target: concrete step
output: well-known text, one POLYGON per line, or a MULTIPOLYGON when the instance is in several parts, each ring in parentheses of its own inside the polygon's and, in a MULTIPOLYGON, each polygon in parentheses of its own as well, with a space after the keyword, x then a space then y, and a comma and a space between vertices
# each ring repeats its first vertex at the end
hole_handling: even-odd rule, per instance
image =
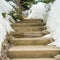
POLYGON ((12 34, 13 37, 18 38, 23 38, 28 37, 26 38, 31 37, 41 37, 45 35, 49 34, 49 32, 45 30, 44 31, 40 31, 42 32, 38 31, 28 32, 16 32, 12 34))
POLYGON ((36 23, 29 23, 17 22, 19 23, 15 23, 10 26, 15 27, 13 26, 17 27, 21 27, 30 26, 43 26, 45 24, 43 23, 38 23, 40 22, 36 23))
POLYGON ((14 27, 12 28, 16 30, 14 31, 40 31, 48 29, 44 26, 40 27, 40 26, 36 27, 14 27))
POLYGON ((43 20, 41 19, 25 19, 20 22, 29 23, 35 23, 40 22, 38 23, 43 23, 43 20))
POLYGON ((10 59, 13 60, 56 60, 53 58, 24 58, 18 59, 20 58, 16 59, 10 59))
POLYGON ((16 58, 52 58, 60 53, 60 48, 58 48, 54 46, 14 46, 10 48, 8 52, 8 55, 11 59, 16 58))
POLYGON ((10 43, 18 46, 19 45, 46 45, 52 42, 54 40, 52 38, 48 38, 38 37, 39 38, 34 37, 36 38, 12 38, 10 41, 10 43))
MULTIPOLYGON (((16 33, 30 33, 39 32, 46 31, 48 30, 36 31, 26 31, 28 30, 24 31, 22 30, 21 32, 20 30, 18 31, 13 32, 13 34, 16 33)), ((48 33, 50 33, 49 31, 48 33)))
MULTIPOLYGON (((15 31, 15 33, 25 33, 32 32, 30 33, 35 32, 42 32, 40 31, 35 31, 31 30, 27 31, 26 29, 26 31, 22 30, 23 31, 18 30, 20 31, 15 31)), ((44 31, 43 29, 42 31, 44 31)), ((13 33, 14 35, 14 32, 13 33)))

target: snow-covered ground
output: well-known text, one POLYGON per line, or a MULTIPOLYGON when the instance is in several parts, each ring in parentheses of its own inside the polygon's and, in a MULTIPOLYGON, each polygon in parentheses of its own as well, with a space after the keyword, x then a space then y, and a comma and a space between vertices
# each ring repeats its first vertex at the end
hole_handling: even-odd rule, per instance
MULTIPOLYGON (((60 47, 60 0, 56 0, 52 5, 51 8, 48 19, 47 20, 47 24, 46 25, 48 29, 49 32, 50 30, 50 35, 47 35, 51 37, 55 40, 53 43, 47 44, 50 45, 57 45, 55 46, 60 47)), ((46 35, 46 37, 47 37, 47 36, 46 35)))
POLYGON ((2 9, 2 11, 8 13, 12 10, 13 10, 13 7, 8 3, 4 0, 0 0, 0 9, 2 9))
POLYGON ((6 38, 7 33, 11 33, 9 32, 14 31, 10 25, 9 21, 4 18, 3 17, 0 11, 0 54, 1 52, 2 44, 3 42, 6 38))
MULTIPOLYGON (((13 18, 9 15, 10 11, 14 10, 14 9, 9 3, 4 0, 0 0, 0 55, 1 57, 1 53, 2 45, 3 43, 6 38, 7 33, 13 32, 15 30, 12 29, 10 20, 12 20, 14 22, 13 18), (5 15, 5 17, 1 14, 4 13, 5 15)), ((12 4, 12 3, 11 2, 11 4, 12 4)), ((15 6, 15 5, 14 4, 14 6, 15 6)))
MULTIPOLYGON (((57 47, 60 47, 60 0, 57 0, 52 4, 50 12, 48 11, 49 10, 49 4, 43 3, 42 2, 39 2, 39 3, 32 6, 29 11, 28 19, 31 19, 32 18, 32 19, 43 19, 45 23, 46 22, 46 25, 48 29, 47 30, 50 31, 50 34, 46 36, 43 37, 52 37, 55 41, 52 43, 47 45, 56 45, 57 47), (49 14, 49 17, 48 17, 48 14, 49 14), (48 17, 48 18, 47 18, 48 17), (46 22, 47 21, 47 22, 46 22)), ((7 33, 13 32, 12 31, 15 31, 12 28, 10 24, 11 24, 10 20, 13 20, 14 21, 13 18, 10 15, 7 14, 10 13, 10 11, 12 11, 12 10, 15 11, 15 9, 12 7, 12 5, 17 7, 17 5, 14 3, 10 1, 10 2, 7 2, 5 0, 0 0, 0 55, 1 55, 1 48, 2 48, 2 44, 3 42, 6 38, 7 33), (6 13, 5 17, 3 17, 2 13, 6 13)))
POLYGON ((43 37, 52 37, 55 41, 47 45, 56 45, 57 47, 60 47, 60 0, 55 0, 54 3, 51 5, 51 10, 49 12, 48 9, 49 9, 49 4, 45 4, 45 3, 39 2, 39 3, 32 6, 30 9, 30 12, 28 16, 28 19, 34 18, 33 19, 43 19, 45 23, 46 22, 46 25, 48 29, 47 30, 50 31, 50 34, 43 37), (47 11, 48 11, 48 12, 47 11), (49 15, 49 16, 48 16, 49 15), (46 21, 47 21, 47 22, 46 21))
POLYGON ((18 8, 18 7, 14 2, 10 1, 7 2, 12 6, 14 6, 18 8))
POLYGON ((40 2, 36 4, 35 4, 30 8, 29 12, 30 12, 28 16, 28 19, 32 19, 30 18, 35 19, 43 19, 44 21, 45 22, 46 22, 48 14, 48 11, 49 5, 45 3, 40 2))

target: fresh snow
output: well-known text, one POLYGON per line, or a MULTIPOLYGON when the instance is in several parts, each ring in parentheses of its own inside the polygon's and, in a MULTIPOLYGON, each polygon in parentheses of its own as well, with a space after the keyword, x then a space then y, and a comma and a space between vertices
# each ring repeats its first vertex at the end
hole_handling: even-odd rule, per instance
POLYGON ((28 16, 28 19, 43 19, 44 21, 45 22, 46 22, 48 14, 48 6, 49 8, 48 4, 40 2, 36 4, 35 4, 30 8, 29 12, 30 12, 28 16))
POLYGON ((14 31, 11 26, 10 24, 11 24, 10 20, 13 20, 14 23, 14 21, 12 17, 9 15, 7 14, 11 12, 10 11, 14 10, 14 9, 8 2, 4 0, 0 0, 0 55, 1 57, 1 53, 2 45, 3 43, 6 38, 7 33, 13 32, 14 31), (6 17, 4 17, 3 18, 2 13, 6 13, 6 17))
POLYGON ((18 7, 14 2, 10 1, 7 2, 12 6, 14 6, 18 7))
POLYGON ((2 9, 2 11, 8 13, 12 10, 13 10, 13 7, 8 3, 4 0, 0 0, 0 9, 2 9))
POLYGON ((52 37, 55 41, 47 45, 55 45, 56 47, 60 47, 60 0, 56 0, 52 5, 51 8, 48 19, 47 20, 47 24, 46 25, 48 29, 46 30, 50 31, 50 35, 44 37, 48 37, 48 36, 52 37))

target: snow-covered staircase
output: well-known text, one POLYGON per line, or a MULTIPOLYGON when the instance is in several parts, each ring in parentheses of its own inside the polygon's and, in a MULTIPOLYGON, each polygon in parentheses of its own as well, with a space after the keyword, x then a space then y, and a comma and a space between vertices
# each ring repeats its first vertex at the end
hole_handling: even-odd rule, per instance
POLYGON ((11 26, 15 29, 16 32, 12 34, 12 39, 10 41, 11 45, 14 45, 10 47, 8 51, 8 57, 12 60, 55 60, 54 57, 55 56, 59 54, 60 54, 60 48, 58 48, 54 46, 48 46, 46 45, 50 43, 54 40, 51 38, 47 38, 41 37, 49 33, 46 29, 47 29, 45 25, 42 20, 33 19, 32 21, 32 19, 28 20, 30 19, 26 19, 20 22, 17 22, 11 26))

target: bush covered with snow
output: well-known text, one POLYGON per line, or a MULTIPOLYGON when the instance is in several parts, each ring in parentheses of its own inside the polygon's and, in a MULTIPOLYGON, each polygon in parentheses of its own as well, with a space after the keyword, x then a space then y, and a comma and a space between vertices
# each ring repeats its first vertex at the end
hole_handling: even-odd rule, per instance
POLYGON ((1 13, 0 11, 0 52, 1 54, 1 49, 3 41, 7 38, 6 37, 7 33, 13 32, 14 31, 10 25, 9 19, 8 21, 7 18, 3 18, 2 14, 1 13))
POLYGON ((48 19, 47 20, 47 24, 46 25, 49 31, 50 31, 50 35, 55 41, 52 43, 48 45, 57 45, 55 46, 60 47, 60 0, 56 0, 52 5, 51 8, 48 19))
POLYGON ((7 2, 15 9, 11 11, 10 11, 9 15, 13 17, 12 18, 16 21, 18 21, 23 20, 22 13, 21 9, 14 3, 11 1, 7 2), (15 11, 14 12, 14 10, 15 10, 15 11))
POLYGON ((31 7, 29 11, 30 11, 29 16, 28 14, 28 19, 43 19, 44 21, 45 22, 47 18, 48 12, 48 8, 49 8, 48 4, 40 2, 36 4, 31 7))
MULTIPOLYGON (((14 32, 14 31, 11 26, 11 22, 15 22, 14 19, 10 14, 12 11, 15 12, 16 10, 13 6, 17 7, 17 5, 12 2, 10 2, 10 5, 7 1, 3 0, 0 0, 0 56, 1 54, 2 45, 4 41, 6 38, 7 34, 10 34, 10 32, 14 32)), ((17 13, 18 12, 15 13, 16 15, 17 13)))

